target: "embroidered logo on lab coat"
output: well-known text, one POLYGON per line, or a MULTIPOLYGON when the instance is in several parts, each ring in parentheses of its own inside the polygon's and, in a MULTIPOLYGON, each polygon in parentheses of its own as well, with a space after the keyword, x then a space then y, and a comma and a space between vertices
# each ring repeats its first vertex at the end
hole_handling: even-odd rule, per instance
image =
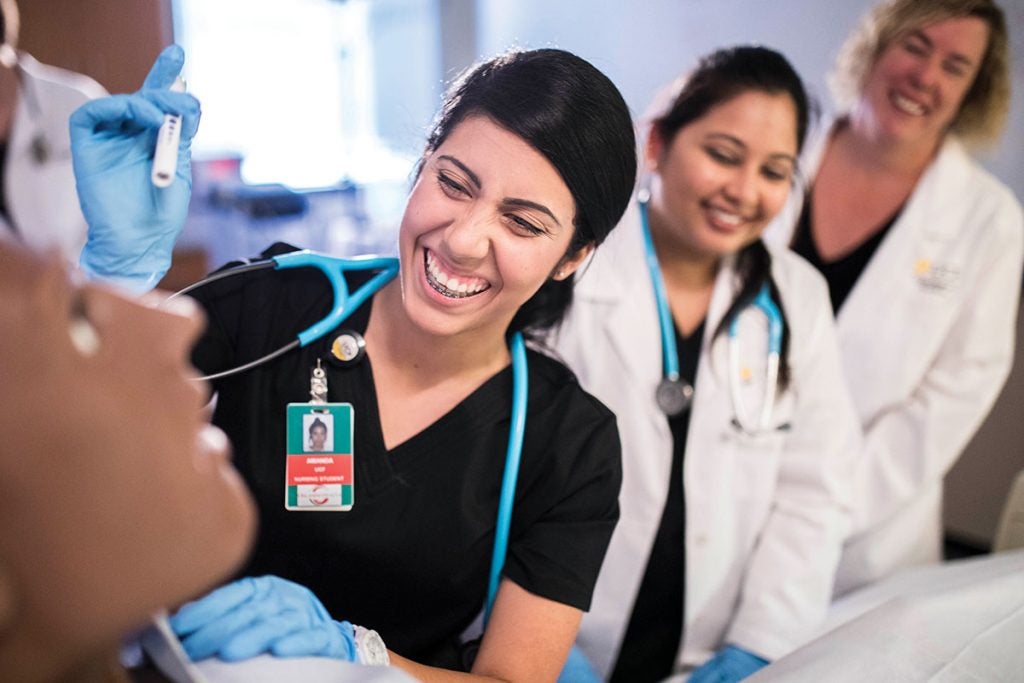
POLYGON ((914 274, 920 285, 927 289, 939 291, 947 291, 957 287, 960 277, 960 269, 950 264, 936 263, 927 258, 921 258, 914 265, 914 274))

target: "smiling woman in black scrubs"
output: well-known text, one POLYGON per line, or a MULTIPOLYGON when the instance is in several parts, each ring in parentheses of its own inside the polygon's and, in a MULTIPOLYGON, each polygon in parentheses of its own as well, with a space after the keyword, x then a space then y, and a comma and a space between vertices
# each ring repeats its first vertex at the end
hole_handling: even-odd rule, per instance
MULTIPOLYGON (((399 232, 400 272, 334 332, 248 372, 218 381, 215 421, 235 445, 235 461, 252 488, 261 511, 261 532, 247 573, 276 575, 310 588, 314 596, 278 579, 242 580, 188 608, 176 625, 192 655, 240 656, 232 636, 263 629, 267 651, 352 657, 352 626, 331 616, 378 630, 391 651, 391 662, 420 678, 435 680, 449 675, 435 666, 509 680, 554 680, 571 645, 618 515, 619 449, 613 414, 582 390, 565 367, 536 351, 528 351, 529 396, 522 459, 503 578, 478 654, 461 645, 460 636, 483 608, 510 422, 512 381, 508 340, 515 331, 536 336, 561 317, 571 297, 571 275, 618 221, 629 200, 635 173, 634 138, 628 110, 611 82, 585 61, 561 50, 542 50, 504 55, 474 68, 451 89, 426 145, 399 232), (320 368, 327 383, 327 402, 352 404, 351 416, 334 419, 335 451, 346 432, 341 419, 353 420, 354 490, 341 495, 335 512, 301 506, 320 499, 314 490, 285 499, 291 444, 286 406, 310 400, 311 374, 320 368), (352 361, 339 361, 331 347, 342 334, 365 338, 365 352, 352 361)), ((333 300, 328 282, 311 270, 249 273, 199 291, 210 324, 193 357, 200 369, 211 373, 247 362, 283 345, 322 316, 333 300)), ((119 218, 106 216, 92 227, 116 234, 119 218)), ((98 174, 78 179, 88 189, 112 181, 98 174)), ((93 126, 94 140, 111 127, 108 119, 93 126)), ((356 288, 366 276, 349 279, 356 288)))

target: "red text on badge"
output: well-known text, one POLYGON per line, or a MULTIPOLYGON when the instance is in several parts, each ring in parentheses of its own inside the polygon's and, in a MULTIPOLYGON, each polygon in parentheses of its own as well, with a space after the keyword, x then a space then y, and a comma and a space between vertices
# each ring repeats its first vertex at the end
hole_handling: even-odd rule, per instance
POLYGON ((291 486, 317 484, 351 484, 353 480, 353 456, 349 454, 320 454, 316 455, 287 455, 287 470, 286 475, 287 485, 291 486))

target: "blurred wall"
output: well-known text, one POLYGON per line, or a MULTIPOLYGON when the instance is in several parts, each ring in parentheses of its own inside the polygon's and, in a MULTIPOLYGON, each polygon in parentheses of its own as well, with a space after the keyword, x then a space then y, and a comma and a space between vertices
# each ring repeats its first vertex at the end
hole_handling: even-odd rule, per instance
MULTIPOLYGON (((618 85, 635 115, 641 115, 656 91, 710 50, 731 44, 755 42, 781 50, 792 62, 826 110, 832 107, 825 77, 843 40, 873 0, 585 0, 477 0, 478 30, 476 36, 478 57, 513 47, 559 47, 573 51, 595 64, 618 85)), ((981 161, 1024 199, 1024 61, 1024 0, 997 0, 1007 15, 1013 51, 1013 103, 1008 127, 999 147, 981 161)))
POLYGON ((945 525, 948 534, 957 540, 982 548, 991 547, 1000 517, 1015 476, 1024 469, 1024 306, 1022 306, 1017 323, 1017 345, 1013 370, 987 421, 946 477, 945 525))

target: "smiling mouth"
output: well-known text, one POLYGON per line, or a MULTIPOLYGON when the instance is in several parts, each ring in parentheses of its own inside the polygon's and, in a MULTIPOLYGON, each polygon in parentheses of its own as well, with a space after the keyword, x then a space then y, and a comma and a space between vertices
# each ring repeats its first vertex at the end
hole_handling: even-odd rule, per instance
POLYGON ((923 116, 926 112, 925 107, 918 103, 898 93, 893 93, 890 99, 895 108, 900 111, 911 116, 923 116))
POLYGON ((751 219, 735 212, 730 211, 711 205, 706 205, 705 207, 709 221, 714 228, 730 232, 734 232, 740 229, 751 221, 751 219))
POLYGON ((442 271, 429 250, 424 249, 424 260, 426 279, 431 288, 447 298, 458 299, 465 299, 479 294, 490 288, 490 284, 483 280, 474 278, 463 278, 447 275, 442 271))

